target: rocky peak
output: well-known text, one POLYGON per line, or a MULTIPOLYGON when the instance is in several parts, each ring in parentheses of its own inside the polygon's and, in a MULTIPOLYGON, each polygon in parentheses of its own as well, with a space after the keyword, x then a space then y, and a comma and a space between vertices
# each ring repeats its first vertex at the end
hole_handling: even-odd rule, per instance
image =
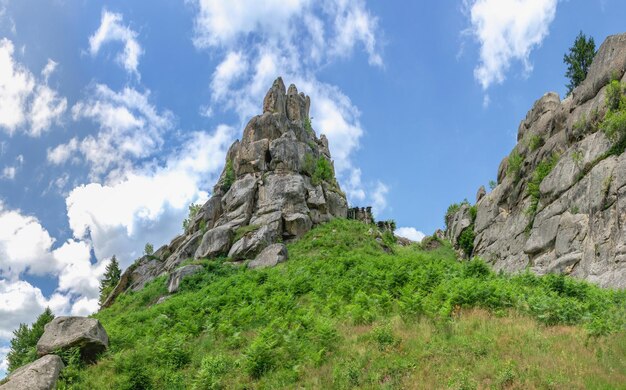
POLYGON ((606 99, 607 85, 612 79, 626 83, 626 33, 608 37, 598 50, 586 78, 569 96, 562 100, 553 92, 547 93, 537 100, 519 126, 517 144, 509 155, 503 159, 497 172, 498 184, 489 194, 477 196, 475 219, 468 218, 467 207, 461 207, 452 215, 446 217, 450 221, 447 236, 455 245, 463 229, 474 229, 474 253, 493 264, 497 270, 516 272, 529 268, 539 274, 551 272, 565 273, 597 283, 603 286, 626 287, 626 218, 623 211, 626 206, 626 153, 615 152, 614 143, 603 133, 601 124, 607 113, 606 99))
MULTIPOLYGON (((325 136, 317 137, 309 118, 310 98, 297 90, 293 83, 287 90, 281 78, 277 78, 269 89, 263 101, 263 113, 250 119, 245 128, 241 139, 234 142, 229 149, 223 170, 210 198, 201 208, 190 223, 188 229, 152 255, 141 258, 122 275, 121 281, 104 305, 109 305, 118 294, 128 289, 139 289, 158 275, 172 272, 186 259, 227 257, 231 261, 253 260, 270 245, 298 238, 315 226, 336 217, 347 217, 347 201, 336 180, 328 142, 325 136)), ((252 263, 270 264, 267 250, 263 258, 252 263)), ((284 257, 286 252, 273 246, 274 251, 284 257)))

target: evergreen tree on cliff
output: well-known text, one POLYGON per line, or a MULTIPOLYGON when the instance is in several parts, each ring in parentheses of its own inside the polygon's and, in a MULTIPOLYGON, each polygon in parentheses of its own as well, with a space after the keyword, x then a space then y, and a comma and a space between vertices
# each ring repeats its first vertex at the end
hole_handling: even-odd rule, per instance
POLYGON ((563 61, 567 66, 566 76, 569 80, 567 95, 569 95, 577 86, 581 84, 586 77, 590 66, 596 53, 595 44, 593 37, 587 38, 581 31, 576 38, 573 45, 569 50, 569 53, 564 55, 563 61))
POLYGON ((119 281, 121 276, 121 271, 120 267, 115 255, 114 255, 105 270, 104 278, 100 282, 100 293, 99 302, 101 306, 115 287, 119 281))
POLYGON ((38 341, 43 334, 45 325, 54 319, 55 317, 50 308, 46 308, 44 311, 30 327, 23 323, 13 332, 14 336, 10 343, 10 350, 7 356, 8 364, 8 372, 12 372, 16 369, 37 359, 36 345, 38 341))

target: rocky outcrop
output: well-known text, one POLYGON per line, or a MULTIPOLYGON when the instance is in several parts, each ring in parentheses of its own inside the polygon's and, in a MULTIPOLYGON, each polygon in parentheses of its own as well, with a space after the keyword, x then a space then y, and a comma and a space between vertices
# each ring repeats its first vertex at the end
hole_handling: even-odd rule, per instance
POLYGON ((29 364, 19 368, 6 378, 4 384, 0 385, 0 390, 52 390, 56 388, 56 383, 58 379, 60 372, 64 367, 62 360, 59 356, 53 355, 46 355, 29 364))
MULTIPOLYGON (((614 77, 626 83, 626 34, 608 37, 598 51, 585 81, 561 102, 556 93, 549 93, 537 100, 518 128, 518 143, 510 155, 503 159, 498 170, 498 184, 490 193, 478 197, 476 205, 474 252, 492 264, 496 270, 515 272, 529 268, 539 274, 554 272, 564 273, 605 286, 625 288, 626 282, 626 154, 617 155, 609 152, 613 144, 598 126, 606 112, 606 84, 614 77)), ((447 235, 454 243, 460 231, 468 224, 467 209, 462 207, 451 217, 447 235)))
POLYGON ((278 244, 273 244, 265 248, 255 259, 248 263, 248 268, 254 269, 258 268, 262 268, 271 267, 283 262, 287 260, 288 256, 287 248, 284 244, 276 243, 278 244))
POLYGON ((139 289, 158 276, 171 273, 186 259, 226 257, 233 261, 253 260, 267 247, 278 242, 286 242, 300 237, 316 225, 337 217, 347 217, 347 201, 336 180, 328 142, 325 136, 316 137, 309 115, 310 99, 293 85, 287 89, 279 77, 267 93, 263 102, 263 113, 252 118, 244 129, 242 139, 233 143, 228 152, 224 169, 209 199, 188 224, 188 230, 151 255, 142 257, 122 275, 120 282, 102 306, 108 307, 119 294, 129 289, 139 289))
POLYGON ((39 356, 51 354, 59 350, 75 347, 80 348, 81 356, 84 361, 90 362, 94 362, 98 354, 104 352, 109 346, 108 336, 105 330, 97 319, 84 317, 57 317, 45 325, 44 332, 37 344, 37 352, 39 356))
POLYGON ((201 265, 186 265, 175 270, 170 274, 168 282, 168 291, 170 294, 178 291, 180 284, 185 277, 193 275, 202 271, 204 267, 201 265))

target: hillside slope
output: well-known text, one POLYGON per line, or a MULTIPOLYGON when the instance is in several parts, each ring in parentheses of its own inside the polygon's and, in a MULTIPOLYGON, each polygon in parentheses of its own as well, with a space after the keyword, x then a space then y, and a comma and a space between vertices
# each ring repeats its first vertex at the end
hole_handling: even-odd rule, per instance
POLYGON ((372 226, 337 218, 308 232, 301 240, 288 245, 290 260, 273 268, 253 270, 217 260, 196 260, 205 270, 184 280, 178 292, 167 297, 166 277, 158 277, 140 291, 122 293, 113 304, 95 315, 109 332, 110 347, 97 364, 85 367, 66 359, 69 366, 63 372, 58 388, 93 389, 344 388, 606 388, 620 388, 626 381, 626 312, 626 292, 603 289, 562 276, 537 277, 527 272, 517 276, 496 275, 482 261, 458 262, 452 249, 446 244, 428 253, 415 244, 405 247, 396 246, 390 233, 381 236, 372 226))

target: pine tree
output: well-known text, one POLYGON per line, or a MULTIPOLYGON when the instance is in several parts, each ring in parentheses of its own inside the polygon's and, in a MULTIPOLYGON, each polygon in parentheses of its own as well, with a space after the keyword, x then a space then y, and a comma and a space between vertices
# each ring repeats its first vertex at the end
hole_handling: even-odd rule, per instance
POLYGON ((10 343, 10 350, 7 356, 8 364, 8 372, 11 372, 20 367, 36 360, 37 358, 36 344, 43 334, 45 325, 54 319, 54 315, 50 308, 46 308, 42 314, 38 317, 31 327, 23 323, 13 332, 14 336, 10 343))
POLYGON ((583 82, 587 75, 590 66, 596 53, 595 44, 593 37, 587 38, 581 31, 576 38, 573 45, 569 50, 569 53, 564 55, 563 61, 567 66, 566 76, 570 81, 567 87, 568 91, 567 92, 568 95, 579 85, 583 82))
POLYGON ((99 302, 101 306, 115 287, 119 281, 121 276, 121 271, 120 267, 115 255, 114 255, 105 270, 104 278, 100 282, 100 293, 99 302))

